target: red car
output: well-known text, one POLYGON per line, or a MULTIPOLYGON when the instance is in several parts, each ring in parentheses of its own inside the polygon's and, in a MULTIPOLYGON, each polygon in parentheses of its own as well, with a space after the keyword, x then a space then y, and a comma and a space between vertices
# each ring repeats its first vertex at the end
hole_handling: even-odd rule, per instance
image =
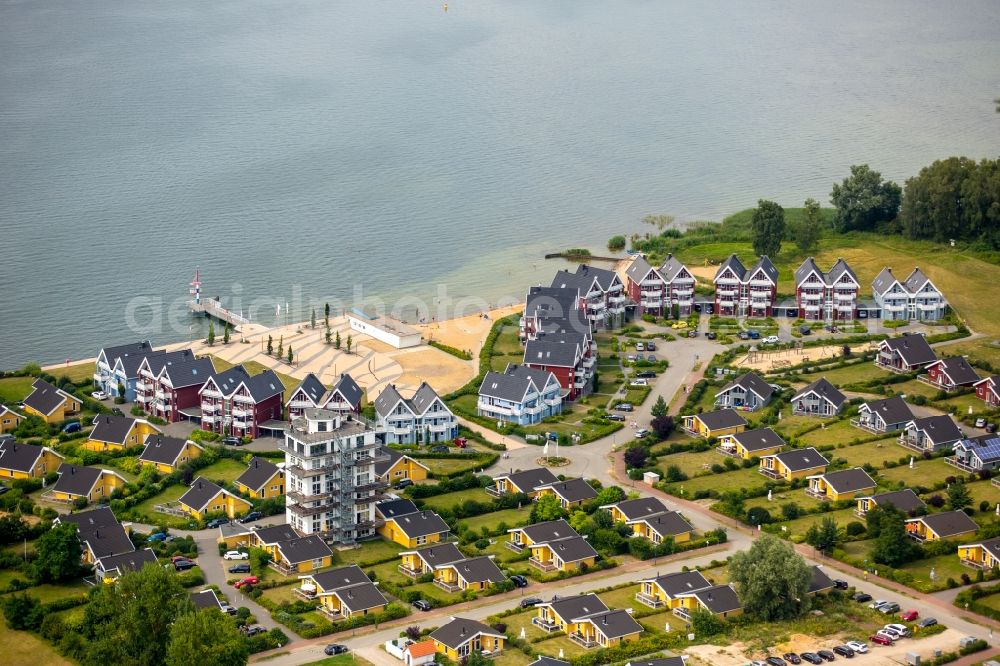
POLYGON ((180 555, 175 555, 171 557, 171 563, 176 562, 180 560, 191 560, 192 558, 180 555))
POLYGON ((873 643, 885 646, 891 646, 893 643, 892 639, 887 636, 880 634, 875 634, 871 636, 870 635, 869 640, 873 643))
POLYGON ((235 583, 235 587, 238 589, 244 586, 249 585, 255 585, 259 583, 259 578, 256 576, 249 576, 235 583))
POLYGON ((456 447, 461 448, 466 448, 468 444, 466 438, 456 438, 454 441, 456 447))
POLYGON ((901 614, 902 620, 906 622, 912 622, 918 619, 919 615, 918 611, 914 610, 908 610, 901 614))

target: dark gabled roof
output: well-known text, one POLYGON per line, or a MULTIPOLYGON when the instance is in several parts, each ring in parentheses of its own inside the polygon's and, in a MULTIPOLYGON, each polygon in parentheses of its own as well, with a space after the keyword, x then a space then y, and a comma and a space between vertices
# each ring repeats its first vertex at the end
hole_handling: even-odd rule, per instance
POLYGON ((753 267, 747 271, 745 279, 748 279, 760 270, 767 276, 767 278, 776 285, 778 281, 779 274, 777 269, 771 260, 765 255, 759 258, 759 259, 753 267))
POLYGON ((220 493, 227 493, 223 488, 212 482, 199 476, 192 483, 189 489, 179 498, 179 502, 197 511, 203 509, 208 503, 212 499, 220 493))
POLYGON ((353 378, 350 374, 342 373, 331 389, 331 396, 338 394, 349 404, 354 408, 358 409, 364 396, 364 391, 353 378))
POLYGON ((962 438, 962 434, 958 426, 950 415, 944 414, 914 419, 911 423, 916 430, 923 431, 926 437, 934 444, 940 444, 958 441, 962 438))
POLYGON ((254 531, 258 539, 265 544, 274 544, 298 539, 301 536, 289 525, 283 524, 265 527, 262 527, 254 531))
POLYGON ((123 356, 143 356, 148 354, 153 351, 151 344, 148 340, 116 346, 102 348, 99 352, 98 357, 103 354, 110 368, 113 368, 117 359, 123 356))
POLYGON ((196 386, 200 387, 211 377, 215 376, 215 367, 210 357, 203 357, 169 364, 164 370, 164 374, 174 389, 196 386))
POLYGON ((996 537, 969 544, 965 544, 959 547, 979 545, 996 559, 1000 559, 1000 537, 996 537))
POLYGON ((241 365, 237 365, 213 375, 212 380, 222 394, 228 396, 235 392, 239 385, 250 378, 249 372, 241 365))
POLYGON ((459 577, 468 583, 480 583, 484 582, 497 583, 504 581, 506 577, 499 568, 489 556, 479 556, 449 563, 443 566, 453 568, 459 577))
POLYGON ((221 609, 221 603, 213 589, 209 588, 198 592, 191 592, 190 596, 192 603, 197 610, 208 609, 221 609))
POLYGON ((448 532, 450 528, 440 516, 431 510, 424 510, 414 513, 406 514, 393 518, 394 524, 409 538, 415 538, 428 535, 448 532))
POLYGON ((959 356, 947 357, 936 362, 952 381, 957 385, 973 384, 981 379, 966 359, 965 357, 959 356))
POLYGON ((112 370, 116 370, 120 366, 125 377, 129 379, 137 377, 139 369, 142 364, 147 358, 160 356, 164 356, 167 354, 166 350, 153 350, 148 352, 139 354, 128 354, 120 355, 111 366, 112 370))
POLYGON ((734 588, 730 585, 719 585, 693 591, 691 595, 695 597, 710 611, 714 613, 721 613, 728 612, 740 609, 742 606, 738 596, 734 588))
POLYGON ((836 407, 840 408, 847 400, 846 396, 842 393, 824 377, 822 377, 803 388, 793 397, 793 401, 810 393, 815 393, 822 398, 827 400, 836 407))
POLYGON ((818 564, 811 567, 812 575, 807 593, 811 594, 821 591, 834 588, 834 582, 818 564))
POLYGON ((478 390, 478 395, 491 397, 520 404, 534 383, 530 378, 509 373, 510 367, 523 367, 508 365, 508 372, 503 373, 490 371, 485 376, 478 390))
POLYGON ((831 285, 835 285, 845 273, 849 275, 856 284, 860 285, 860 283, 855 272, 851 268, 847 262, 842 258, 838 258, 837 262, 833 266, 826 276, 827 284, 831 285))
POLYGON ((508 480, 527 494, 542 485, 546 485, 558 482, 558 478, 547 468, 539 467, 505 474, 499 473, 494 476, 494 480, 503 478, 508 480))
POLYGON ((301 392, 305 394, 315 407, 320 407, 327 390, 319 378, 314 373, 309 373, 289 395, 288 402, 292 400, 297 394, 301 392))
POLYGON ((98 561, 101 568, 106 572, 117 571, 121 574, 138 571, 147 564, 157 564, 157 559, 155 554, 149 547, 141 550, 102 557, 98 561))
POLYGON ((877 484, 868 474, 865 470, 858 467, 838 471, 826 473, 822 475, 829 486, 838 493, 855 492, 871 488, 875 488, 877 484))
POLYGON ((309 574, 309 576, 324 592, 331 592, 338 589, 355 586, 360 584, 371 583, 371 581, 361 568, 354 564, 331 570, 309 574))
POLYGON ((453 649, 457 649, 476 636, 481 634, 506 639, 505 635, 480 622, 469 619, 457 617, 432 632, 428 637, 453 649))
POLYGON ((584 311, 577 309, 572 309, 562 316, 548 316, 539 320, 535 335, 544 335, 553 336, 563 334, 579 334, 588 340, 592 334, 592 326, 584 311))
POLYGON ((875 294, 882 295, 891 289, 898 281, 893 274, 891 268, 886 267, 877 275, 872 284, 872 289, 875 294))
POLYGON ((556 287, 545 287, 540 286, 530 288, 526 298, 525 317, 535 317, 548 319, 554 317, 562 318, 568 314, 579 309, 579 292, 575 289, 567 289, 556 287))
POLYGON ((695 570, 686 572, 678 572, 659 576, 649 580, 659 586, 669 598, 673 598, 683 594, 687 594, 703 588, 710 587, 711 583, 706 579, 700 571, 695 570))
POLYGON ((377 503, 375 506, 376 511, 384 518, 393 518, 412 513, 418 512, 419 510, 415 503, 408 499, 397 499, 377 503))
POLYGON ((747 424, 746 420, 737 412, 731 409, 722 409, 693 415, 711 430, 715 430, 734 427, 747 424))
POLYGON ((90 440, 113 443, 123 445, 137 420, 130 417, 102 414, 94 418, 94 428, 89 437, 90 440))
POLYGON ((44 447, 23 443, 8 441, 0 442, 0 469, 12 470, 30 474, 33 470, 35 463, 42 454, 44 447))
POLYGON ((905 513, 927 506, 912 489, 906 489, 873 495, 871 499, 879 506, 891 505, 905 513))
POLYGON ((39 378, 32 383, 33 390, 23 401, 24 405, 33 409, 44 415, 48 415, 55 411, 69 397, 67 393, 61 390, 44 380, 39 378))
POLYGON ((332 591, 350 611, 355 612, 387 605, 388 601, 375 584, 369 581, 346 587, 339 588, 332 591))
POLYGON ((451 542, 446 542, 413 551, 429 566, 438 566, 466 559, 465 555, 460 551, 455 543, 451 542))
POLYGON ((644 256, 640 255, 636 255, 632 262, 625 271, 627 276, 635 283, 639 283, 652 271, 656 272, 656 277, 660 277, 659 273, 646 260, 644 256))
POLYGON ((557 659, 545 656, 540 656, 534 661, 527 665, 530 666, 571 666, 570 662, 557 659))
POLYGON ((63 462, 58 470, 59 478, 53 487, 53 491, 80 496, 85 496, 89 494, 103 473, 114 474, 112 472, 98 468, 72 465, 63 462))
POLYGON ((809 447, 801 449, 795 449, 774 454, 775 458, 781 461, 784 466, 791 471, 802 471, 822 466, 828 465, 829 461, 813 447, 809 447))
POLYGON ((520 530, 534 543, 543 543, 557 540, 569 537, 575 537, 580 535, 563 519, 543 522, 512 529, 511 531, 520 530))
POLYGON ((902 283, 909 293, 915 294, 922 289, 929 280, 929 279, 919 267, 915 267, 910 274, 902 283))
POLYGON ((159 434, 152 434, 146 437, 144 449, 138 459, 145 462, 173 465, 177 460, 188 441, 183 439, 171 437, 159 434))
POLYGON ((892 425, 902 423, 906 423, 914 419, 911 409, 902 396, 897 395, 889 398, 869 402, 864 405, 870 411, 879 415, 887 425, 892 425))
POLYGON ((274 371, 270 369, 267 369, 262 372, 249 378, 243 382, 253 399, 259 403, 275 395, 281 394, 284 390, 284 386, 274 371))
POLYGON ((720 276, 724 273, 727 268, 730 268, 739 280, 742 281, 747 273, 746 269, 735 253, 734 253, 721 264, 714 277, 714 280, 718 280, 720 276))
POLYGON ((690 532, 695 529, 678 511, 669 511, 663 513, 641 519, 639 520, 647 525, 662 538, 670 537, 690 532))
POLYGON ((518 377, 524 379, 530 379, 534 384, 538 391, 543 391, 550 382, 554 380, 558 383, 553 373, 549 371, 533 368, 520 364, 513 364, 509 363, 505 369, 504 374, 510 376, 518 377))
POLYGON ((590 615, 586 619, 602 634, 609 639, 614 639, 642 632, 643 628, 625 609, 615 609, 590 615))
POLYGON ((102 506, 90 510, 69 514, 59 515, 56 520, 60 523, 68 522, 77 525, 78 529, 80 533, 91 532, 97 529, 105 528, 120 524, 110 508, 106 506, 102 506))
POLYGON ((625 666, 685 666, 685 663, 682 657, 678 656, 671 657, 666 657, 647 660, 632 660, 627 662, 625 666))
POLYGON ((921 521, 940 538, 945 538, 962 534, 980 529, 979 527, 963 510, 950 511, 932 514, 906 521, 921 521))
POLYGON ((756 451, 764 450, 787 445, 783 438, 770 428, 761 428, 737 433, 730 436, 742 445, 748 452, 752 453, 756 451))
POLYGON ((756 372, 748 372, 725 385, 716 395, 723 393, 734 387, 739 386, 758 395, 764 402, 768 401, 774 392, 774 388, 767 383, 756 372))
POLYGON ((424 380, 411 399, 411 403, 414 408, 415 414, 420 415, 426 412, 435 401, 439 402, 447 409, 437 392, 424 380))
POLYGON ((551 488, 557 495, 567 502, 571 503, 591 500, 597 497, 598 492, 582 478, 576 478, 565 481, 559 481, 538 487, 551 488))
POLYGON ((393 384, 388 384, 381 392, 374 402, 374 406, 378 414, 385 416, 389 415, 400 401, 412 412, 412 407, 401 395, 393 384))
POLYGON ((684 264, 680 261, 671 253, 667 255, 665 260, 659 269, 659 272, 665 282, 670 282, 675 279, 680 272, 686 268, 684 264))
POLYGON ((617 275, 614 271, 583 264, 578 266, 575 273, 571 273, 567 270, 558 271, 552 282, 551 287, 570 288, 578 288, 581 295, 586 295, 594 283, 603 291, 609 291, 612 285, 618 280, 617 275))
POLYGON ((583 536, 571 536, 567 538, 561 538, 556 540, 541 542, 535 542, 539 544, 546 543, 554 555, 564 562, 574 562, 597 556, 597 552, 583 536))
POLYGON ((79 539, 89 547, 95 558, 102 558, 107 556, 133 552, 135 549, 124 528, 117 520, 108 506, 74 514, 60 515, 57 519, 60 523, 67 522, 77 525, 79 539))
POLYGON ((236 480, 237 483, 257 491, 275 475, 280 470, 277 465, 265 458, 254 456, 250 461, 247 468, 236 480))
POLYGON ((637 499, 624 500, 614 505, 625 517, 627 521, 637 520, 647 516, 663 513, 668 510, 661 500, 655 497, 642 497, 637 499))
POLYGON ((314 534, 303 537, 281 542, 277 546, 285 560, 292 565, 332 556, 332 551, 320 536, 314 534))
POLYGON ((563 333, 539 335, 536 339, 526 341, 523 362, 529 364, 574 368, 584 349, 585 338, 583 333, 564 332, 563 333))
POLYGON ((173 351, 146 355, 140 364, 140 368, 144 364, 149 368, 149 372, 156 378, 165 367, 195 360, 193 351, 190 349, 182 349, 173 351))
POLYGON ((608 607, 597 594, 590 593, 562 598, 555 596, 546 604, 561 618, 566 621, 600 612, 608 611, 608 607))
POLYGON ((898 354, 907 365, 911 366, 928 364, 938 359, 922 334, 905 334, 899 337, 883 340, 881 344, 898 354))

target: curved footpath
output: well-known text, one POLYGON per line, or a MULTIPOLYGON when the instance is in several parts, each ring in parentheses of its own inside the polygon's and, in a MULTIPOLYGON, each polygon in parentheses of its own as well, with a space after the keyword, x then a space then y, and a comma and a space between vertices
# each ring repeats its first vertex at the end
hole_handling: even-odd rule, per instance
MULTIPOLYGON (((748 547, 758 532, 732 519, 713 512, 703 503, 678 498, 628 478, 622 454, 616 447, 631 440, 628 429, 587 444, 564 449, 569 464, 556 470, 563 475, 598 479, 602 484, 619 486, 661 499, 668 508, 682 511, 700 531, 725 527, 729 538, 727 543, 655 560, 634 562, 609 570, 591 573, 566 580, 532 584, 527 590, 529 596, 546 596, 558 589, 560 594, 569 595, 628 582, 667 571, 707 564, 748 547)), ((386 641, 398 637, 402 628, 412 625, 438 625, 455 615, 479 620, 512 607, 526 592, 522 589, 409 616, 378 627, 368 627, 310 640, 295 640, 285 648, 253 656, 252 662, 263 661, 274 666, 292 666, 323 658, 322 646, 339 641, 378 666, 399 666, 400 662, 379 647, 386 641)), ((835 571, 850 584, 874 595, 909 607, 918 602, 925 608, 930 607, 942 623, 961 633, 993 642, 993 629, 1000 629, 1000 623, 956 608, 951 603, 956 590, 927 595, 828 558, 801 543, 794 548, 810 562, 835 571)), ((670 347, 671 366, 657 377, 650 396, 629 418, 644 425, 651 419, 650 411, 658 396, 675 397, 683 386, 691 386, 703 377, 705 364, 721 347, 701 337, 670 347)), ((500 459, 488 472, 495 472, 536 466, 541 449, 463 421, 463 425, 475 429, 492 442, 508 444, 509 457, 500 459)), ((1000 650, 992 648, 955 662, 959 666, 968 666, 1000 654, 1000 650)), ((683 401, 671 401, 670 413, 677 416, 683 401)), ((226 572, 219 567, 224 585, 226 572)), ((256 611, 249 600, 240 600, 256 611)), ((265 611, 261 619, 271 620, 265 611)))

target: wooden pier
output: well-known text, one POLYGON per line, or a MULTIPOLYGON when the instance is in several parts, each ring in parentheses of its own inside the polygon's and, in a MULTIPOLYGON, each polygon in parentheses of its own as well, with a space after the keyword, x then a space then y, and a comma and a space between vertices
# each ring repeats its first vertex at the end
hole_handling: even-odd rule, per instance
POLYGON ((224 307, 218 298, 203 299, 201 295, 201 287, 200 270, 196 270, 194 279, 190 284, 190 294, 195 298, 187 302, 189 310, 196 316, 208 316, 236 327, 250 323, 249 319, 224 307))

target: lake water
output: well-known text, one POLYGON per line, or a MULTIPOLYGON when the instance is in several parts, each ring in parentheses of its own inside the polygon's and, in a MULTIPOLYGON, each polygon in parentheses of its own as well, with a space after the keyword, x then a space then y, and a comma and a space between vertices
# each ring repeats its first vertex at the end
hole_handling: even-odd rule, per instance
MULTIPOLYGON (((352 301, 355 286, 391 301, 405 294, 430 299, 441 283, 451 296, 519 297, 529 284, 548 280, 557 264, 541 260, 542 253, 572 246, 601 247, 612 234, 639 230, 645 213, 669 213, 681 220, 718 218, 767 197, 792 206, 811 196, 823 201, 851 164, 865 162, 900 181, 935 159, 951 155, 996 156, 1000 147, 1000 119, 991 101, 1000 91, 1000 3, 995 0, 844 2, 594 2, 570 0, 424 2, 131 1, 5 0, 0 5, 0 273, 3 279, 0 367, 93 355, 99 346, 140 337, 126 327, 129 311, 146 324, 153 309, 182 300, 195 267, 202 268, 206 294, 293 302, 296 285, 303 299, 352 301)), ((145 336, 160 344, 185 338, 189 320, 180 315, 145 336)), ((308 303, 292 314, 307 319, 308 303)))

